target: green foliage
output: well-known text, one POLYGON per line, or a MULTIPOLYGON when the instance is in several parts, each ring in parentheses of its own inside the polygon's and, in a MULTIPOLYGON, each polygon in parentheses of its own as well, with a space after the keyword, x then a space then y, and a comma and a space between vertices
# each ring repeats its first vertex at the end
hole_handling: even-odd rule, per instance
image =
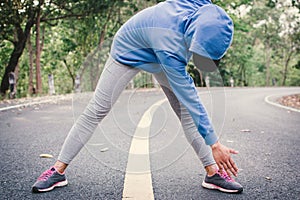
MULTIPOLYGON (((2 40, 1 42, 0 40, 0 74, 3 74, 5 69, 5 67, 8 62, 8 61, 13 49, 13 44, 10 42, 6 40, 2 40)), ((1 82, 1 77, 0 80, 1 82)))
POLYGON ((7 40, 13 42, 15 41, 15 32, 18 31, 16 28, 19 24, 24 24, 29 17, 33 14, 33 12, 37 7, 33 0, 15 1, 17 0, 4 0, 6 1, 0 3, 0 9, 1 13, 0 18, 0 42, 4 41, 2 40, 7 40))
POLYGON ((146 72, 141 72, 137 74, 135 79, 134 80, 134 87, 137 88, 152 88, 153 86, 152 78, 151 74, 150 74, 146 72))
MULTIPOLYGON (((46 93, 48 89, 48 74, 54 74, 56 93, 67 93, 73 91, 75 77, 80 74, 83 91, 89 91, 94 89, 108 55, 109 49, 113 36, 123 23, 140 10, 162 1, 163 0, 149 0, 145 1, 137 0, 128 1, 118 0, 114 1, 104 0, 99 1, 87 0, 83 1, 63 0, 42 1, 38 4, 33 0, 24 0, 20 1, 5 1, 0 3, 0 74, 3 74, 13 49, 16 39, 17 24, 24 28, 25 24, 38 8, 41 8, 41 28, 45 28, 41 59, 43 86, 46 93)), ((229 81, 232 76, 237 86, 265 86, 266 80, 267 66, 269 66, 270 78, 276 80, 278 85, 282 83, 286 74, 286 80, 285 85, 300 85, 300 62, 299 52, 300 45, 299 16, 289 12, 295 8, 299 10, 299 1, 267 0, 260 1, 240 0, 216 0, 212 2, 222 7, 229 13, 234 22, 235 28, 234 40, 231 47, 220 63, 219 73, 225 86, 230 85, 229 81), (283 13, 288 13, 289 18, 283 18, 283 13), (270 61, 266 60, 270 56, 270 61), (285 72, 285 62, 287 67, 285 72)), ((19 62, 18 96, 27 96, 29 76, 29 64, 28 51, 25 50, 19 62)), ((151 77, 146 73, 141 73, 135 80, 135 87, 151 87, 151 77)), ((197 86, 201 86, 200 76, 190 63, 188 69, 197 86)), ((35 50, 35 27, 33 27, 31 37, 34 52, 35 50)), ((212 81, 220 82, 220 76, 213 75, 212 81)))

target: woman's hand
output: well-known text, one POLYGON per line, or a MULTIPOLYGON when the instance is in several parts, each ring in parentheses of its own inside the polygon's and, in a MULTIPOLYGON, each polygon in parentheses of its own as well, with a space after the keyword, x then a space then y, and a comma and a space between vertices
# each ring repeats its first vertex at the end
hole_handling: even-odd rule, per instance
POLYGON ((213 156, 220 170, 224 169, 230 177, 231 173, 232 174, 237 177, 238 169, 236 165, 231 157, 231 154, 238 154, 238 152, 223 145, 219 142, 216 143, 212 145, 211 145, 213 156))

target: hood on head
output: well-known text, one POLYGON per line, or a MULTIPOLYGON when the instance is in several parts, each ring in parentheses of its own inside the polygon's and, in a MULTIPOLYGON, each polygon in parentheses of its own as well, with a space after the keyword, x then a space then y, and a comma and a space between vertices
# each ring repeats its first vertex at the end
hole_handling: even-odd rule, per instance
POLYGON ((186 30, 186 39, 189 46, 189 50, 192 52, 211 59, 214 60, 218 60, 222 58, 230 46, 232 42, 234 29, 232 20, 224 10, 218 6, 212 4, 208 4, 203 6, 192 16, 191 21, 186 30))

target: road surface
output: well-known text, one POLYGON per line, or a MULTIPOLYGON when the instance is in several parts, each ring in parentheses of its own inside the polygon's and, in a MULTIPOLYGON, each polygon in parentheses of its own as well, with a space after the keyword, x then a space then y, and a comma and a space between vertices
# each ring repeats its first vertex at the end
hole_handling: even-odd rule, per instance
MULTIPOLYGON (((268 95, 271 101, 277 96, 289 94, 300 93, 300 88, 249 88, 199 89, 199 94, 209 113, 222 143, 238 150, 239 154, 233 157, 241 171, 236 179, 244 186, 243 194, 233 195, 202 189, 201 183, 205 174, 204 170, 191 148, 186 141, 178 120, 168 104, 161 90, 139 91, 127 91, 123 93, 111 112, 98 127, 92 138, 73 161, 67 170, 68 187, 58 188, 51 192, 40 194, 31 194, 31 187, 40 173, 52 165, 57 157, 64 140, 69 130, 89 99, 90 94, 83 94, 76 96, 71 100, 65 100, 55 104, 44 104, 8 110, 0 112, 0 135, 1 139, 0 148, 1 161, 0 190, 0 199, 122 199, 124 187, 128 190, 144 191, 146 185, 140 184, 124 184, 129 157, 134 134, 137 134, 137 127, 147 128, 149 164, 152 172, 148 174, 147 183, 155 199, 276 199, 300 199, 299 167, 300 161, 300 132, 300 113, 284 109, 270 104, 264 100, 268 95), (38 157, 43 153, 53 154, 54 158, 47 159, 38 157), (158 101, 160 105, 154 106, 158 101)), ((146 174, 147 165, 136 169, 141 174, 146 174)), ((123 199, 131 199, 129 194, 123 199)))

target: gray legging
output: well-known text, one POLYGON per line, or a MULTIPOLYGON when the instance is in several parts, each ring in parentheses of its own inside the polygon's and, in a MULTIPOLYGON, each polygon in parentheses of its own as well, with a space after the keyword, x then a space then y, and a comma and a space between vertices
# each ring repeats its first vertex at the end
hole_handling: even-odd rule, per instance
MULTIPOLYGON (((117 62, 110 57, 107 62, 100 78, 93 97, 83 112, 74 124, 67 137, 64 143, 61 151, 58 160, 64 163, 69 164, 91 137, 97 126, 108 113, 111 109, 112 106, 116 101, 129 82, 140 70, 132 67, 126 66, 117 62)), ((153 74, 158 82, 159 82, 173 109, 181 121, 184 132, 187 139, 194 149, 200 160, 204 166, 215 164, 210 147, 205 144, 204 140, 198 132, 190 115, 185 107, 179 102, 174 94, 171 90, 165 74, 162 71, 162 73, 153 74)))

